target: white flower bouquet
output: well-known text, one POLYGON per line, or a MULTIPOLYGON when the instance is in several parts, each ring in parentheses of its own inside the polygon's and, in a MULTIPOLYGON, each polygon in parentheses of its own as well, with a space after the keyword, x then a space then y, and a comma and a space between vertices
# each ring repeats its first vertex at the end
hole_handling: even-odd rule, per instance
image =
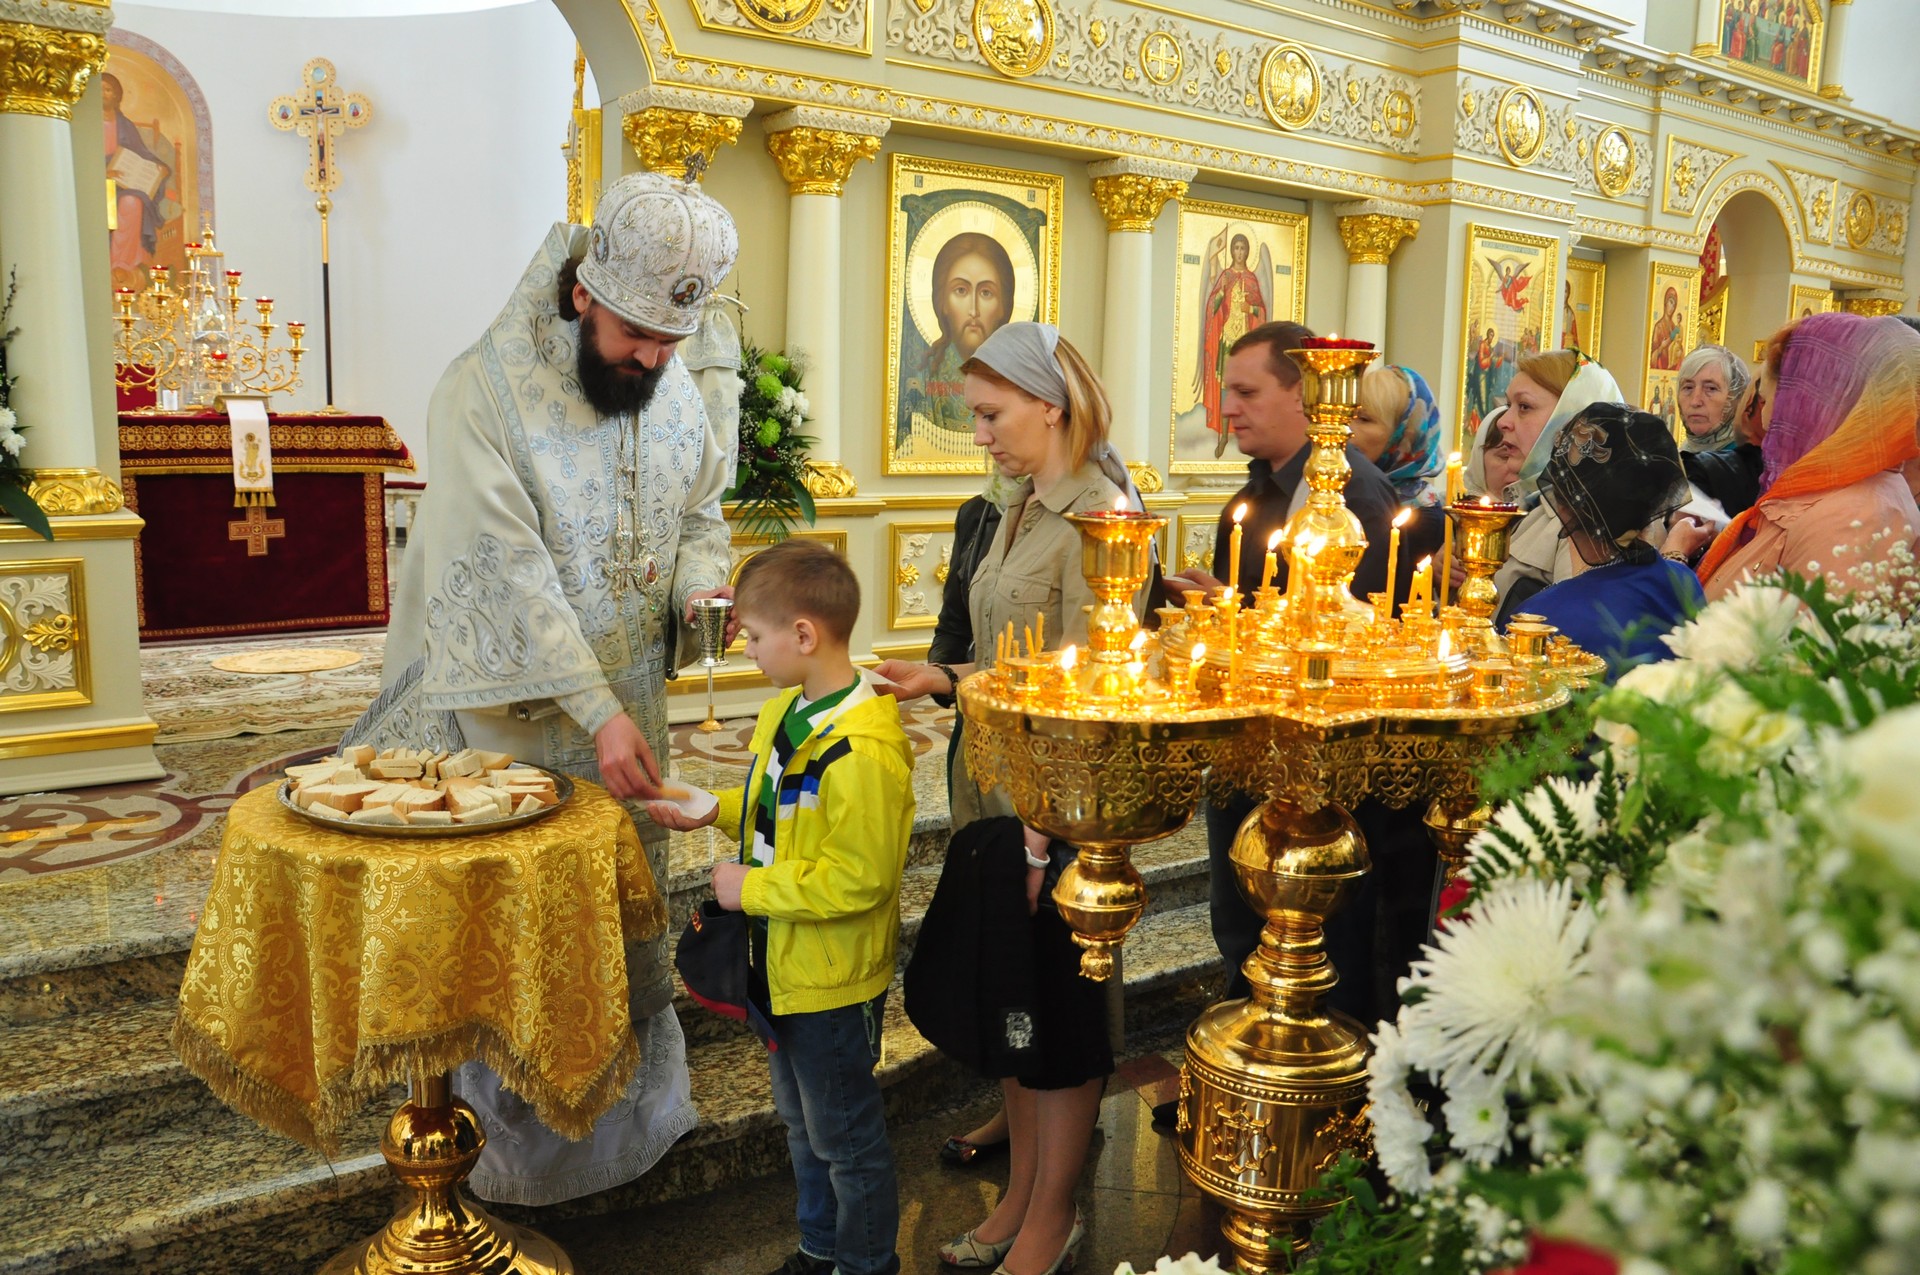
POLYGON ((6 291, 0 299, 0 514, 17 520, 48 540, 53 539, 47 516, 29 492, 31 473, 23 467, 19 459, 26 442, 25 430, 11 406, 11 392, 16 376, 9 371, 7 347, 19 329, 7 326, 17 292, 17 277, 10 270, 6 291))
POLYGON ((1514 794, 1471 847, 1471 894, 1402 984, 1403 1010, 1374 1036, 1369 1105, 1385 1201, 1355 1161, 1331 1175, 1341 1202, 1322 1224, 1304 1272, 1622 1271, 1623 1275, 1884 1275, 1920 1271, 1920 631, 1915 630, 1920 578, 1904 545, 1895 547, 1866 590, 1836 600, 1822 582, 1791 579, 1740 588, 1666 639, 1679 658, 1634 670, 1594 700, 1561 744, 1592 728, 1603 741, 1580 777, 1561 772, 1565 748, 1535 746, 1526 785, 1515 761, 1489 783, 1514 794))

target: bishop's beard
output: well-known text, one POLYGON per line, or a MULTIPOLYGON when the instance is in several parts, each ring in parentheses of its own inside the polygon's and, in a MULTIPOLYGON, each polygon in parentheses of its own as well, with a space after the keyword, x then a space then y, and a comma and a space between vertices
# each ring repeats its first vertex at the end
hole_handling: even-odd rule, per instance
POLYGON ((599 416, 607 417, 630 413, 638 415, 649 404, 667 367, 667 361, 652 369, 642 369, 631 363, 615 364, 603 357, 599 349, 597 308, 582 320, 576 371, 582 394, 599 416))

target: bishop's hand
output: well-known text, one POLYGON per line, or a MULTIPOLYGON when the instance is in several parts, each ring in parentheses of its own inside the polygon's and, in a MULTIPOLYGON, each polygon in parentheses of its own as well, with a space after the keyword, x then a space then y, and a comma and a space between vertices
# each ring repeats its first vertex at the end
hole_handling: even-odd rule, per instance
POLYGON ((598 730, 594 736, 599 768, 607 790, 615 798, 653 800, 662 798, 659 766, 644 735, 627 714, 618 713, 598 730))
MULTIPOLYGON (((733 586, 727 585, 715 589, 695 591, 689 594, 683 620, 687 624, 691 625, 695 621, 693 602, 698 599, 711 598, 720 598, 733 599, 735 591, 733 586)), ((740 625, 737 614, 730 610, 723 638, 723 645, 730 646, 736 638, 740 625)))

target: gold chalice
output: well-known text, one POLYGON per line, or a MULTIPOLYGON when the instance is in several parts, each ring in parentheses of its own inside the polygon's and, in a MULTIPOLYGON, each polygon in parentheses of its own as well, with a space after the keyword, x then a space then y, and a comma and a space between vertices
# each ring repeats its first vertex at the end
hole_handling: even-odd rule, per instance
POLYGON ((1118 699, 1138 690, 1137 680, 1128 675, 1126 666, 1136 658, 1133 643, 1141 628, 1132 606, 1132 599, 1150 575, 1152 540, 1165 525, 1165 518, 1123 509, 1066 514, 1066 519, 1077 527, 1082 537, 1082 572, 1098 601, 1089 618, 1088 644, 1093 665, 1089 693, 1096 698, 1118 699))
POLYGON ((1470 619, 1491 621, 1499 597, 1491 578, 1507 558, 1511 526, 1524 512, 1517 505, 1496 503, 1484 496, 1477 501, 1458 500, 1447 509, 1459 533, 1456 539, 1464 563, 1466 576, 1459 589, 1458 605, 1470 619))

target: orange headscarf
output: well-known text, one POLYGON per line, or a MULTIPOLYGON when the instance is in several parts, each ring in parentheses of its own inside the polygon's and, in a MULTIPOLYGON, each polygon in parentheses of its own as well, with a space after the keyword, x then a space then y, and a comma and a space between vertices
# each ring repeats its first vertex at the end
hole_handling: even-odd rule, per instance
POLYGON ((1700 565, 1700 578, 1705 583, 1751 535, 1760 512, 1772 502, 1815 495, 1848 486, 1897 467, 1920 453, 1915 424, 1920 420, 1920 335, 1896 318, 1824 313, 1798 321, 1768 353, 1778 360, 1774 419, 1762 446, 1768 469, 1784 465, 1753 507, 1739 514, 1715 540, 1700 565))

